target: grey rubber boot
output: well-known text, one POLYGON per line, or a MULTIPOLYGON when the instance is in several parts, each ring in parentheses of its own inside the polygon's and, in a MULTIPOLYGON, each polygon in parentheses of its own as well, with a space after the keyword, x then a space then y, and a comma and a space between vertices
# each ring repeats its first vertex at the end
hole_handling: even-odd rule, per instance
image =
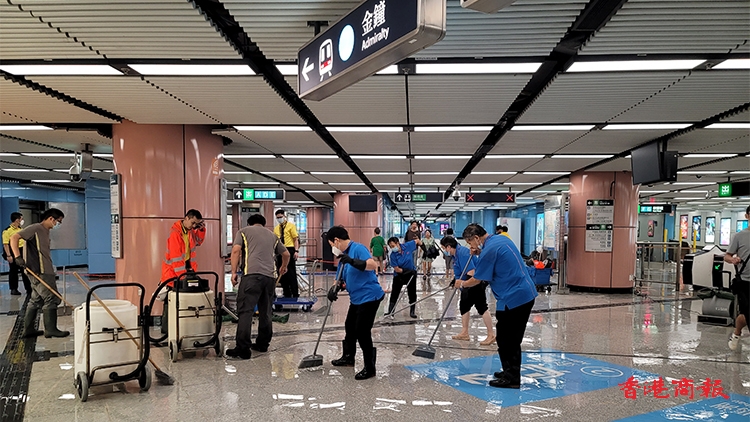
POLYGON ((29 307, 26 311, 24 319, 24 330, 23 337, 28 338, 37 337, 43 334, 43 331, 37 330, 34 327, 36 320, 38 312, 38 308, 29 307))
POLYGON ((57 321, 58 317, 56 308, 52 308, 48 309, 43 309, 44 329, 44 334, 45 338, 49 338, 54 337, 61 338, 66 337, 70 335, 70 331, 60 331, 57 327, 57 321))

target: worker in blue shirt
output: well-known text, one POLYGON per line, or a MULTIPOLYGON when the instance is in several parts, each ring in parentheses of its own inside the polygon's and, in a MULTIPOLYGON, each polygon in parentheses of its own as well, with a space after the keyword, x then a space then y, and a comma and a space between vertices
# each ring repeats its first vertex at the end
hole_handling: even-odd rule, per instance
POLYGON ((363 245, 350 240, 347 230, 341 226, 335 226, 328 230, 327 239, 332 248, 333 254, 339 258, 339 265, 343 265, 341 281, 332 286, 328 293, 329 300, 333 301, 337 300, 337 293, 344 288, 349 292, 350 304, 345 323, 345 337, 342 342, 343 348, 343 353, 342 357, 331 362, 335 366, 354 366, 357 341, 362 350, 365 367, 355 375, 355 380, 362 380, 374 377, 376 373, 376 351, 373 345, 371 332, 377 312, 385 294, 379 283, 375 271, 378 266, 377 262, 373 259, 367 247, 363 245))
MULTIPOLYGON (((393 279, 388 311, 386 315, 392 315, 402 287, 406 285, 409 300, 409 304, 417 301, 416 286, 416 281, 417 274, 414 257, 417 250, 417 246, 422 245, 422 241, 418 238, 401 244, 397 237, 391 237, 388 241, 388 245, 390 249, 389 261, 394 270, 394 275, 393 279)), ((416 312, 416 305, 410 305, 410 318, 417 318, 416 312)))
POLYGON ((456 288, 476 286, 483 281, 488 282, 496 299, 496 330, 498 350, 503 371, 494 373, 495 378, 489 382, 490 386, 502 388, 520 388, 521 346, 526 327, 537 293, 534 283, 531 279, 518 249, 508 237, 500 235, 489 235, 481 225, 471 224, 463 231, 463 237, 470 247, 473 254, 479 254, 474 276, 467 281, 457 280, 455 284, 456 288))
MULTIPOLYGON (((482 318, 487 330, 487 337, 479 343, 484 346, 490 345, 494 343, 496 339, 492 325, 492 318, 489 312, 486 295, 487 283, 483 281, 475 286, 461 289, 459 306, 462 323, 462 331, 458 334, 451 337, 455 340, 461 340, 466 341, 470 340, 469 329, 470 318, 469 311, 473 305, 482 318)), ((459 244, 453 236, 445 236, 440 241, 441 246, 453 257, 454 274, 462 280, 467 280, 474 275, 477 257, 472 255, 470 249, 459 244)))

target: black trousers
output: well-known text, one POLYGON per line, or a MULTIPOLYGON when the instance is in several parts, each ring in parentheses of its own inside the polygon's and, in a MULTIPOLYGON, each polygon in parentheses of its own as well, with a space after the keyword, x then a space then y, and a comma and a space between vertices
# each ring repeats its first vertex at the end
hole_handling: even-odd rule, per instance
MULTIPOLYGON (((283 289, 283 296, 289 298, 294 298, 299 297, 299 290, 296 272, 296 260, 294 259, 295 249, 294 247, 286 247, 290 254, 290 258, 286 273, 281 277, 280 282, 283 289)), ((276 262, 278 269, 281 265, 281 258, 279 255, 276 262)))
POLYGON ((359 305, 350 304, 345 322, 344 355, 355 357, 356 351, 356 343, 358 343, 363 353, 363 360, 367 369, 374 370, 373 353, 373 344, 371 332, 377 312, 384 297, 384 296, 377 300, 363 303, 359 305))
POLYGON ((512 309, 507 309, 500 311, 496 311, 496 320, 497 318, 496 331, 498 351, 501 362, 503 371, 507 374, 510 380, 520 382, 520 375, 522 358, 521 349, 521 345, 529 317, 534 304, 533 298, 531 301, 512 309))
MULTIPOLYGON (((15 261, 9 263, 9 286, 10 290, 17 290, 19 286, 18 281, 18 277, 20 272, 26 293, 31 293, 32 289, 31 285, 30 280, 24 271, 20 267, 15 264, 15 261)), ((19 256, 23 256, 23 249, 19 248, 21 255, 19 256)))
POLYGON ((416 281, 410 282, 412 279, 416 279, 417 275, 416 271, 412 270, 405 270, 405 271, 395 276, 394 275, 389 302, 389 313, 394 310, 395 305, 399 297, 400 292, 404 285, 407 285, 407 292, 409 300, 409 303, 413 303, 417 301, 416 285, 416 281))
POLYGON ((272 324, 272 306, 275 293, 275 280, 271 277, 258 274, 243 275, 238 288, 237 303, 237 309, 239 318, 236 335, 236 347, 240 349, 249 349, 252 344, 251 336, 252 322, 255 307, 258 306, 259 317, 258 328, 258 335, 256 339, 256 344, 263 349, 269 345, 273 335, 272 324))

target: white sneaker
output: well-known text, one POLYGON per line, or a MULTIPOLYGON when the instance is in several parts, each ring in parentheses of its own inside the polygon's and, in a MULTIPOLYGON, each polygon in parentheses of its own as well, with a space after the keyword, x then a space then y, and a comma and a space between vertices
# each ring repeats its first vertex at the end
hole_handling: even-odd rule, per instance
POLYGON ((737 350, 739 343, 741 337, 734 334, 732 334, 728 343, 730 350, 735 351, 737 350))

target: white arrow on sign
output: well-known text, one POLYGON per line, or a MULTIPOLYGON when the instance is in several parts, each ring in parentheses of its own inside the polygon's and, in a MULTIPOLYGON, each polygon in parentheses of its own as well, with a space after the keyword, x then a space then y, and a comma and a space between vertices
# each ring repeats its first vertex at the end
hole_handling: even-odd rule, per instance
POLYGON ((302 71, 302 75, 305 80, 305 81, 309 81, 308 73, 314 69, 315 68, 314 64, 309 63, 309 57, 306 57, 303 67, 302 71))
POLYGON ((237 191, 235 191, 235 195, 236 199, 243 199, 243 191, 239 190, 237 191))
POLYGON ((396 197, 396 200, 400 202, 401 201, 403 200, 403 196, 400 194, 399 193, 396 197))
POLYGON ((494 379, 494 377, 490 375, 484 374, 469 374, 465 375, 455 377, 460 380, 471 384, 478 385, 483 385, 488 381, 494 379))

